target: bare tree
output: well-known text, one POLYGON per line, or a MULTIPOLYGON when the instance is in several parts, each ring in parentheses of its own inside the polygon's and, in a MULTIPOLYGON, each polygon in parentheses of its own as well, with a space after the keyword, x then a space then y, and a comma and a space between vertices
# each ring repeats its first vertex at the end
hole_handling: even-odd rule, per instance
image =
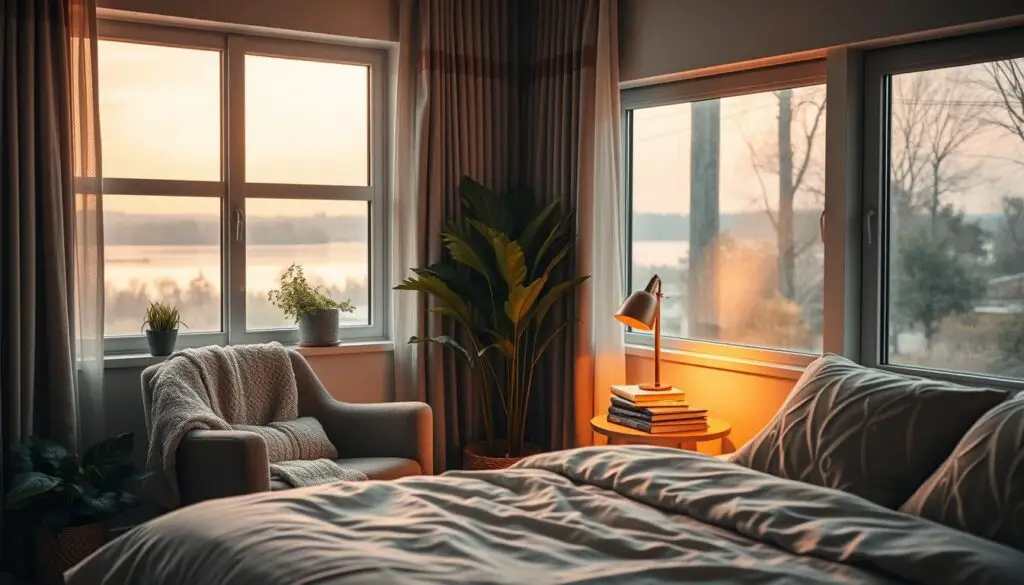
POLYGON ((1024 142, 1024 59, 991 62, 985 65, 987 79, 980 81, 980 86, 996 96, 997 102, 995 110, 989 109, 986 121, 1004 129, 1024 142))
POLYGON ((954 160, 967 144, 983 127, 985 123, 980 102, 974 99, 970 89, 975 85, 960 71, 941 72, 936 71, 897 77, 893 83, 893 119, 891 177, 898 197, 904 197, 908 211, 926 210, 930 220, 929 231, 932 238, 938 237, 940 212, 948 193, 966 190, 977 166, 954 160))
POLYGON ((822 127, 826 106, 824 92, 813 90, 795 94, 791 88, 774 93, 778 103, 778 124, 775 148, 762 149, 757 147, 748 139, 747 144, 751 157, 751 163, 760 187, 763 207, 776 233, 777 246, 779 291, 787 298, 794 300, 799 296, 796 275, 797 259, 817 241, 817 235, 797 242, 795 232, 795 204, 799 191, 804 190, 817 199, 823 198, 823 190, 811 183, 815 161, 812 155, 822 127), (778 175, 778 209, 773 211, 764 177, 765 173, 778 175))

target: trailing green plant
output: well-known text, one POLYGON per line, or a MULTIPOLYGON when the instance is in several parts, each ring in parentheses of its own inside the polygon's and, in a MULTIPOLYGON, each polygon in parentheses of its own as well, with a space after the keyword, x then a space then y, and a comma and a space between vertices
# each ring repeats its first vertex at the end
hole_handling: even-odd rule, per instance
POLYGON ((461 219, 446 226, 440 237, 452 261, 418 268, 395 289, 424 292, 434 297, 437 303, 430 311, 454 320, 462 334, 457 336, 412 337, 408 343, 434 343, 451 349, 471 368, 480 397, 486 438, 492 455, 495 449, 495 414, 503 415, 507 452, 497 455, 520 456, 523 452, 528 408, 536 367, 553 340, 574 321, 547 319, 558 300, 581 285, 589 276, 560 279, 555 270, 570 253, 574 242, 574 213, 561 213, 559 201, 540 206, 529 191, 520 187, 502 196, 465 176, 458 187, 462 208, 461 219), (491 408, 495 400, 499 402, 502 410, 491 408))
POLYGON ((267 299, 272 304, 282 310, 285 316, 297 322, 305 315, 311 315, 323 310, 336 309, 340 311, 349 313, 354 312, 355 308, 349 300, 335 301, 326 294, 322 286, 312 286, 304 275, 303 266, 293 263, 280 277, 280 288, 272 290, 267 293, 267 299))
POLYGON ((180 327, 188 327, 182 320, 179 310, 167 303, 150 301, 146 311, 142 325, 143 330, 147 327, 153 331, 163 331, 176 330, 180 327))
POLYGON ((59 443, 34 437, 12 448, 15 475, 6 496, 6 510, 21 512, 32 521, 55 533, 64 527, 77 526, 103 521, 114 517, 138 503, 138 498, 126 489, 150 476, 153 472, 137 470, 131 459, 134 443, 134 434, 129 432, 102 441, 87 449, 80 458, 59 443))

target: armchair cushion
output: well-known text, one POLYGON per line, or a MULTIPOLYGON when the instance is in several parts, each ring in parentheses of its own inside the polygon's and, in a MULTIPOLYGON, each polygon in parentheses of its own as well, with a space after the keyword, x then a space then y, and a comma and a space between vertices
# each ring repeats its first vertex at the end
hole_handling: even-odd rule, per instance
MULTIPOLYGON (((390 480, 408 476, 422 474, 422 470, 416 461, 408 459, 392 457, 365 457, 361 458, 351 458, 337 459, 336 464, 347 469, 361 471, 371 480, 390 480)), ((290 485, 274 477, 270 482, 270 489, 274 491, 291 488, 290 485)))

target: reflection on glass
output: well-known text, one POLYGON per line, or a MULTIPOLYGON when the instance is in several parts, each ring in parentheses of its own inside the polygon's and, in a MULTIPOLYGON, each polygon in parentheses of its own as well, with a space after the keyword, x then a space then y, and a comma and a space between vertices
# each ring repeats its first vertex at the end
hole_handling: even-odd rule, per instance
POLYGON ((221 177, 221 111, 220 88, 221 55, 218 51, 181 48, 106 40, 100 40, 98 48, 99 106, 102 123, 102 172, 108 178, 220 181, 221 177))
POLYGON ((107 195, 103 197, 105 305, 105 336, 140 335, 143 316, 149 301, 165 301, 177 306, 187 327, 182 333, 221 331, 221 285, 220 200, 215 198, 120 195, 107 195))
POLYGON ((254 183, 277 183, 363 186, 368 184, 368 113, 369 69, 364 66, 247 55, 245 61, 246 181, 254 183))
POLYGON ((307 279, 313 284, 323 286, 327 295, 336 300, 349 299, 355 306, 355 313, 341 313, 341 326, 366 326, 369 322, 369 260, 368 203, 359 201, 248 199, 246 203, 246 327, 250 330, 288 328, 296 327, 281 312, 267 301, 267 291, 277 288, 280 275, 293 263, 303 265, 307 279))
POLYGON ((1024 175, 1024 99, 1024 58, 902 74, 891 77, 891 143, 889 176, 888 293, 887 360, 895 364, 1018 377, 1024 376, 1024 195, 1020 188, 1024 175))
POLYGON ((825 87, 820 85, 698 102, 634 110, 633 120, 632 165, 632 290, 642 288, 652 273, 660 274, 664 282, 663 330, 666 335, 799 351, 820 351, 822 327, 823 255, 818 226, 824 200, 825 87))

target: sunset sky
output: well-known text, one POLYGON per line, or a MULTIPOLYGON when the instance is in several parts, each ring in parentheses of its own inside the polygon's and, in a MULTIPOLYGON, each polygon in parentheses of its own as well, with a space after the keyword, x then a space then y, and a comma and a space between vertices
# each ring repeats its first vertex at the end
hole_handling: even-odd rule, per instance
MULTIPOLYGON (((214 181, 221 180, 221 52, 212 50, 187 49, 111 41, 99 41, 99 85, 104 177, 214 181)), ((246 175, 249 182, 343 185, 366 185, 368 160, 368 68, 360 66, 246 55, 246 175)), ((312 202, 298 206, 292 201, 271 200, 248 206, 250 214, 276 216, 305 216, 324 210, 365 213, 365 203, 354 205, 349 202, 312 202)), ((171 208, 162 199, 126 198, 109 199, 105 210, 144 213, 210 213, 211 205, 190 199, 177 200, 171 208)))

